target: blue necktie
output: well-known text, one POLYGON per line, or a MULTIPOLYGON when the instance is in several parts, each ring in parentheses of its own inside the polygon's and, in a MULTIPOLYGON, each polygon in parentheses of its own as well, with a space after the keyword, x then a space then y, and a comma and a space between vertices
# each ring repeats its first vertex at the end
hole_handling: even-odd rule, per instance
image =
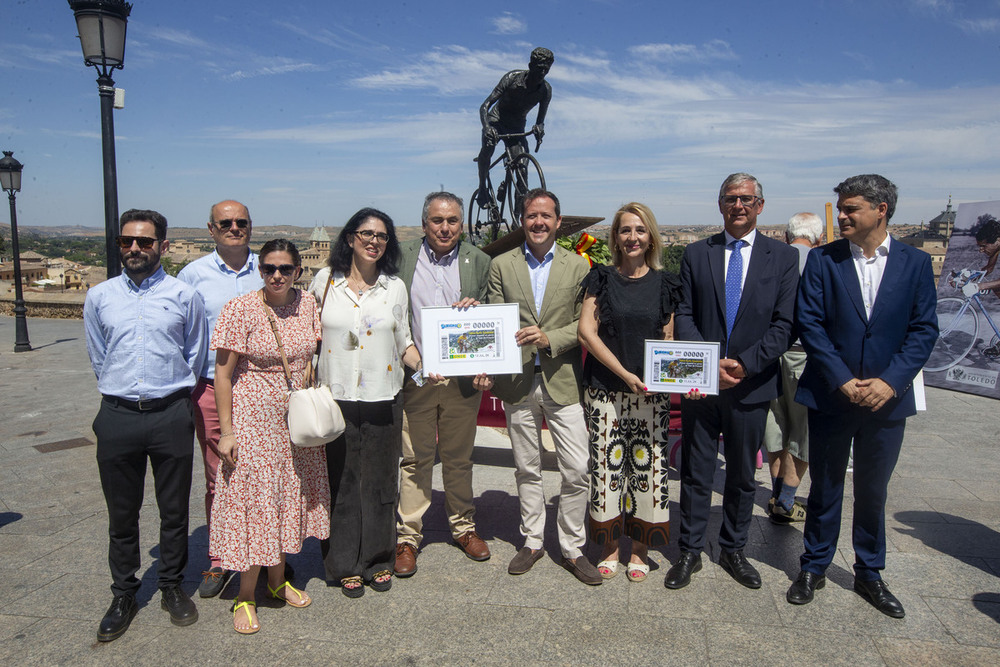
POLYGON ((727 334, 726 351, 728 357, 728 342, 732 332, 741 297, 743 263, 741 248, 746 243, 742 240, 735 240, 729 244, 731 251, 726 278, 725 290, 726 296, 726 330, 727 334))

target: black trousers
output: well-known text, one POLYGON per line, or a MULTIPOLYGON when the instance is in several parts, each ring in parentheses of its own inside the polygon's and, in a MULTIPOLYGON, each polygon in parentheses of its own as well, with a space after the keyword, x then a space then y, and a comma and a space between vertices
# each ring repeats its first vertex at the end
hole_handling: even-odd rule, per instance
POLYGON ((722 434, 726 467, 723 497, 723 520, 718 543, 725 552, 741 549, 746 545, 752 515, 755 489, 756 454, 761 446, 769 402, 744 405, 730 398, 730 392, 723 391, 718 395, 696 400, 682 399, 682 450, 680 508, 681 515, 679 545, 681 550, 699 553, 704 549, 718 450, 718 437, 722 434))
POLYGON ((109 517, 109 561, 113 582, 111 588, 115 595, 135 595, 141 585, 135 574, 140 567, 139 518, 144 492, 144 481, 148 456, 154 476, 155 491, 160 518, 160 559, 158 571, 158 584, 160 588, 181 583, 187 562, 188 520, 193 457, 194 420, 192 403, 189 398, 182 398, 160 410, 141 412, 119 405, 112 399, 105 398, 92 427, 97 437, 97 462, 109 517))
POLYGON ((362 576, 365 581, 370 581, 375 573, 384 570, 392 571, 394 566, 396 539, 396 508, 402 424, 402 391, 393 400, 374 402, 338 401, 346 423, 345 433, 326 447, 331 496, 331 519, 330 538, 320 543, 327 581, 333 584, 348 576, 362 576))

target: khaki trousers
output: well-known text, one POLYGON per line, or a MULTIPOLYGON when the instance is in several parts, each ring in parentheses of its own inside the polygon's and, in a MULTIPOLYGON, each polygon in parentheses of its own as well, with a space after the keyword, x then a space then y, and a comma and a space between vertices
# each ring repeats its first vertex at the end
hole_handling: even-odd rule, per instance
POLYGON ((445 506, 452 534, 455 538, 475 529, 472 481, 472 454, 475 442, 477 416, 482 394, 478 392, 469 397, 463 397, 456 381, 447 379, 441 383, 419 387, 408 377, 403 389, 404 416, 403 423, 401 473, 397 525, 397 540, 418 547, 422 540, 422 519, 431 503, 433 470, 436 454, 440 456, 445 497, 445 506))
POLYGON ((520 506, 521 522, 520 530, 525 539, 525 546, 534 549, 542 549, 545 520, 545 497, 542 477, 541 454, 541 431, 543 416, 553 437, 561 481, 557 521, 557 532, 560 549, 564 557, 572 559, 579 557, 586 542, 586 523, 589 499, 589 449, 588 434, 581 404, 561 405, 552 400, 545 388, 540 374, 536 374, 531 392, 525 400, 517 404, 504 403, 510 439, 516 468, 515 475, 520 506))

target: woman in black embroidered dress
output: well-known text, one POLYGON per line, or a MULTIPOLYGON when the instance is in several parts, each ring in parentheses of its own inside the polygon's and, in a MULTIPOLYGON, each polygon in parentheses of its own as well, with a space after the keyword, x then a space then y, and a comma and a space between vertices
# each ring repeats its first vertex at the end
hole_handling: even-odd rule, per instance
POLYGON ((632 582, 644 581, 648 573, 647 549, 666 545, 669 535, 667 426, 669 422, 669 394, 648 394, 642 378, 644 339, 672 339, 673 323, 672 314, 681 294, 678 276, 661 270, 662 244, 654 216, 648 207, 633 201, 616 212, 609 238, 613 266, 595 266, 582 283, 586 293, 579 322, 579 340, 589 353, 584 366, 584 407, 591 444, 591 493, 590 516, 591 538, 604 547, 598 569, 606 580, 617 574, 621 537, 632 539, 632 551, 626 574, 632 582))

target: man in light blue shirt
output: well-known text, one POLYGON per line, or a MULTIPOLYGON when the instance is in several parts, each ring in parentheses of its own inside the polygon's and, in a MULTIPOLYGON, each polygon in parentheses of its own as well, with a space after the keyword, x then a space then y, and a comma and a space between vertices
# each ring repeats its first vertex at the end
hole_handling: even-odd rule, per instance
POLYGON ((165 218, 156 211, 131 209, 122 215, 118 241, 125 273, 89 290, 84 307, 84 321, 88 352, 103 399, 93 427, 97 440, 97 461, 109 517, 109 564, 112 572, 114 600, 99 626, 98 641, 113 641, 126 631, 137 610, 136 594, 141 585, 136 575, 140 565, 139 524, 147 457, 153 470, 160 525, 158 585, 162 593, 161 605, 176 626, 192 625, 199 615, 193 602, 180 586, 187 561, 188 511, 193 453, 194 424, 191 395, 206 359, 207 331, 202 297, 189 286, 164 273, 159 258, 168 247, 165 218))
MULTIPOLYGON (((240 202, 229 200, 216 203, 211 209, 207 228, 217 247, 211 254, 198 259, 184 267, 178 275, 179 279, 195 288, 204 300, 209 338, 214 330, 215 323, 224 305, 231 299, 263 287, 263 282, 257 266, 258 258, 249 248, 252 224, 248 208, 240 202)), ((215 494, 216 477, 219 464, 218 443, 221 434, 215 403, 214 380, 216 352, 209 349, 205 366, 192 397, 195 405, 195 418, 196 432, 201 448, 206 480, 205 508, 207 527, 211 526, 211 510, 215 494)), ((222 568, 220 560, 209 553, 210 567, 204 572, 199 591, 200 597, 214 597, 222 591, 231 575, 222 568)))

